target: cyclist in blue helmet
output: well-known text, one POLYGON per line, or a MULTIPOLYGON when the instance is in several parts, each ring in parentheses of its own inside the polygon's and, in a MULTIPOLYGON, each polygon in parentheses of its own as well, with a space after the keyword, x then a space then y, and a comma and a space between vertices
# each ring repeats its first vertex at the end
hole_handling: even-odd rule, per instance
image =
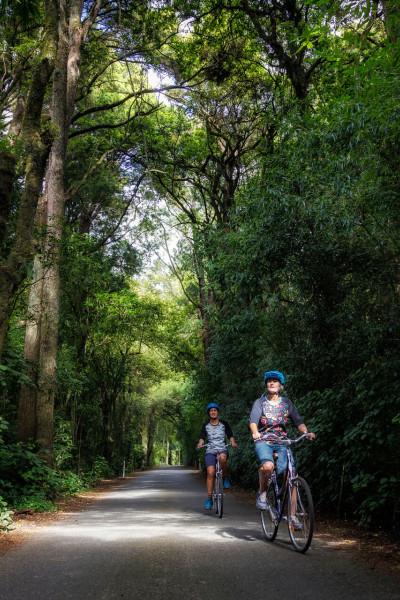
POLYGON ((287 436, 286 427, 290 422, 296 427, 300 433, 309 433, 310 439, 315 439, 315 434, 308 431, 303 419, 295 406, 283 393, 283 386, 286 381, 283 373, 276 370, 264 372, 264 382, 267 390, 261 397, 254 402, 250 416, 250 428, 255 445, 255 449, 259 464, 259 489, 256 501, 257 509, 266 510, 266 493, 268 480, 274 469, 273 451, 277 453, 277 469, 278 475, 285 471, 287 464, 287 453, 284 445, 277 443, 276 437, 271 436, 268 442, 268 432, 283 437, 287 436))
POLYGON ((203 425, 197 447, 200 448, 206 445, 205 463, 207 471, 207 498, 204 503, 204 508, 208 510, 212 509, 213 503, 212 496, 214 485, 216 466, 216 459, 218 453, 220 462, 224 475, 224 488, 229 489, 231 484, 227 475, 228 471, 227 466, 227 453, 226 438, 228 438, 232 447, 236 448, 237 444, 230 426, 227 422, 219 418, 219 405, 214 402, 210 402, 206 408, 209 420, 203 425))

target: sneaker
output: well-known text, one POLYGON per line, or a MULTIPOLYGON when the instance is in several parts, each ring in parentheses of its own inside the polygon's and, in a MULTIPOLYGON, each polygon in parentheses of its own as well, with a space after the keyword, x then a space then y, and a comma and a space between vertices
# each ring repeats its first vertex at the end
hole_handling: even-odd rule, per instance
POLYGON ((223 488, 225 489, 229 489, 233 486, 232 485, 229 479, 227 478, 225 478, 223 482, 223 488))
POLYGON ((303 525, 296 516, 292 516, 290 519, 290 523, 293 528, 295 531, 299 531, 303 529, 303 525))
POLYGON ((211 510, 213 506, 213 502, 212 498, 207 498, 204 503, 204 509, 209 510, 211 510))
POLYGON ((260 510, 266 510, 267 508, 267 504, 266 500, 261 500, 260 496, 260 492, 257 492, 256 501, 256 507, 260 510))

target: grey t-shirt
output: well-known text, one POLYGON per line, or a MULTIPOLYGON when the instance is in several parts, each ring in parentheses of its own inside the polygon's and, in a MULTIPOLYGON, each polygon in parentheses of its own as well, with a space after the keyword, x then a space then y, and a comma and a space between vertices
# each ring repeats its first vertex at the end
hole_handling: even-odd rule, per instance
POLYGON ((226 451, 227 446, 226 445, 225 439, 233 437, 232 429, 226 421, 220 419, 217 425, 212 425, 211 422, 204 423, 199 437, 207 441, 206 452, 216 454, 217 452, 226 451))

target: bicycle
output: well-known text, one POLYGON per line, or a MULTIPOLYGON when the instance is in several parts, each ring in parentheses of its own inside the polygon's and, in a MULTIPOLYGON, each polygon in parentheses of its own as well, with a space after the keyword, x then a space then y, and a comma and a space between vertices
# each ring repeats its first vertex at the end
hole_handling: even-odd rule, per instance
POLYGON ((307 482, 296 473, 293 456, 290 446, 299 442, 308 437, 306 433, 295 439, 285 439, 273 433, 268 433, 268 441, 274 436, 280 444, 284 444, 287 448, 287 466, 281 486, 279 487, 275 468, 270 478, 266 494, 267 510, 260 510, 262 529, 267 540, 272 542, 276 538, 280 522, 286 517, 290 540, 296 551, 304 553, 308 550, 312 540, 315 523, 313 502, 310 488, 307 482), (283 514, 286 506, 286 516, 283 514))
MULTIPOLYGON (((212 494, 213 504, 215 511, 219 518, 222 518, 223 514, 224 498, 223 475, 223 471, 220 462, 219 457, 220 453, 217 453, 216 458, 216 467, 213 492, 212 494)), ((226 444, 226 447, 230 446, 230 444, 226 444)))

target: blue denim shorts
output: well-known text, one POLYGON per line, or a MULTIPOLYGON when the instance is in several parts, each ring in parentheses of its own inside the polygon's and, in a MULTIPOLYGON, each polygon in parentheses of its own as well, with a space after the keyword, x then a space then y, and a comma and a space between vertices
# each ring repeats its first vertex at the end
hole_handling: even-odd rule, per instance
POLYGON ((279 474, 283 473, 286 469, 287 465, 287 451, 285 446, 278 444, 270 444, 264 441, 255 442, 255 449, 258 460, 260 466, 266 462, 274 462, 273 457, 273 452, 276 451, 278 456, 277 461, 277 473, 279 474))
MULTIPOLYGON (((205 456, 205 463, 206 467, 211 467, 209 466, 215 467, 216 465, 217 458, 217 454, 213 453, 206 453, 205 456)), ((218 454, 224 455, 222 454, 227 455, 227 451, 225 450, 226 451, 222 451, 218 454)))

